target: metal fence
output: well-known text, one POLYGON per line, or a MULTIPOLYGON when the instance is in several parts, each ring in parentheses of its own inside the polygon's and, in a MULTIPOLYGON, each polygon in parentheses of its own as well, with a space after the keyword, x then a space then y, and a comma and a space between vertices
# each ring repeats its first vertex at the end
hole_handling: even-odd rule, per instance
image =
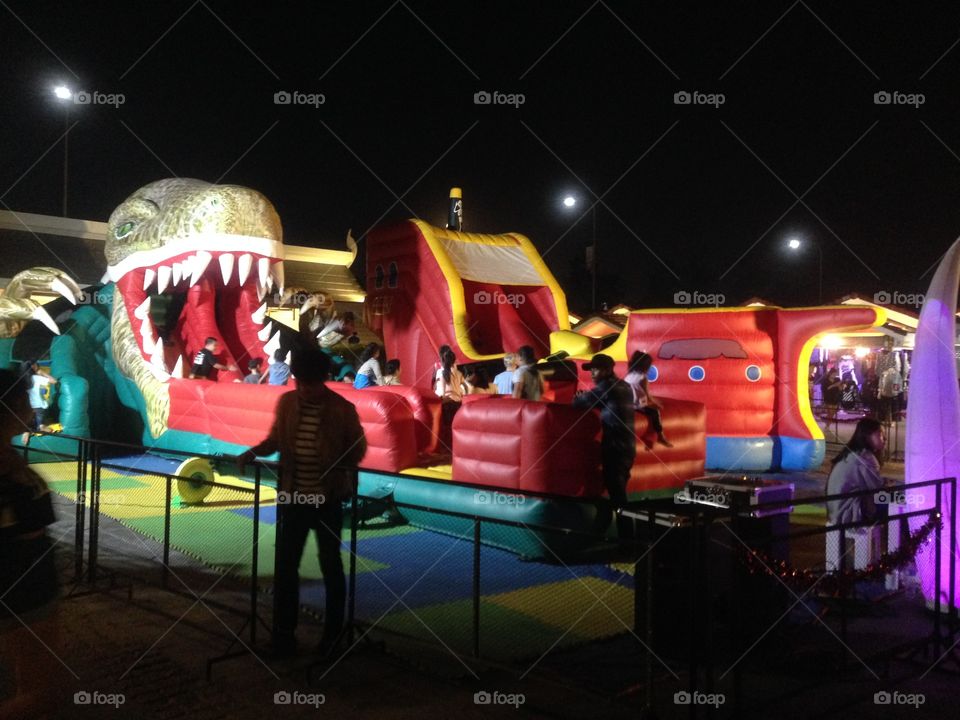
MULTIPOLYGON (((802 646, 810 628, 824 627, 839 641, 824 651, 841 667, 851 660, 875 662, 925 650, 939 657, 957 634, 954 562, 944 568, 941 548, 945 533, 956 558, 956 527, 933 526, 935 590, 928 630, 904 627, 898 641, 883 647, 859 648, 858 587, 840 580, 878 561, 877 542, 892 548, 909 541, 909 521, 942 517, 943 507, 956 508, 956 479, 943 479, 909 486, 911 491, 933 487, 936 497, 929 507, 910 509, 870 522, 824 525, 819 520, 807 525, 785 521, 797 500, 742 506, 735 502, 721 507, 663 499, 634 502, 623 513, 635 523, 632 543, 611 545, 596 533, 492 518, 466 507, 461 511, 397 501, 385 494, 355 494, 348 509, 348 623, 352 641, 359 642, 375 630, 404 643, 430 643, 465 662, 475 658, 502 663, 525 676, 551 653, 574 653, 596 641, 618 636, 630 644, 637 683, 631 692, 644 692, 648 707, 662 701, 664 691, 708 692, 721 689, 731 697, 734 716, 754 700, 743 688, 752 655, 759 656, 769 636, 802 646), (536 538, 577 539, 584 550, 567 554, 548 551, 535 563, 497 549, 498 533, 530 534, 536 538), (422 532, 393 558, 395 577, 369 558, 360 544, 401 543, 412 532, 422 532), (399 523, 396 512, 449 519, 450 527, 443 533, 419 531, 399 523), (829 611, 786 635, 780 630, 813 601, 829 611), (807 581, 803 591, 787 573, 797 567, 807 581)), ((142 580, 192 599, 197 597, 170 564, 172 549, 191 555, 188 541, 198 533, 233 538, 229 548, 195 556, 204 565, 231 578, 247 599, 240 606, 204 597, 204 602, 236 614, 241 624, 225 651, 208 658, 208 673, 218 662, 247 653, 256 644, 271 573, 262 567, 272 554, 261 512, 273 507, 277 466, 260 462, 250 466, 253 477, 241 483, 204 479, 136 461, 145 448, 76 438, 76 453, 59 456, 35 447, 23 450, 29 459, 54 461, 37 465, 57 491, 75 500, 74 581, 90 589, 125 570, 123 558, 102 558, 101 518, 122 493, 125 525, 158 543, 160 554, 142 580), (182 483, 210 488, 203 504, 174 506, 182 483), (214 506, 233 511, 217 517, 203 511, 214 506)), ((802 499, 805 506, 867 495, 873 490, 802 499)), ((531 500, 575 500, 515 492, 531 500)), ((210 462, 227 468, 230 458, 206 456, 210 462)), ((583 501, 603 512, 610 510, 605 501, 583 501)), ((168 458, 186 458, 189 454, 163 451, 168 458)))

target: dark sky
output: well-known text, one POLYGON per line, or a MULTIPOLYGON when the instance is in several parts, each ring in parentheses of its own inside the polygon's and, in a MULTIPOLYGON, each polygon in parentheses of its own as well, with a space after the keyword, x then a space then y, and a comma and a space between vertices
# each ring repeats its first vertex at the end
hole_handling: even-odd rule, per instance
POLYGON ((239 3, 221 1, 72 3, 2 0, 0 15, 0 208, 60 214, 64 112, 50 94, 53 84, 126 96, 123 106, 70 105, 70 216, 103 220, 133 189, 171 174, 248 185, 268 195, 281 214, 288 243, 340 248, 348 227, 358 237, 375 223, 415 216, 443 225, 449 186, 464 187, 467 231, 519 231, 532 238, 580 311, 589 303, 589 279, 582 258, 592 232, 590 215, 570 228, 595 198, 602 299, 642 306, 671 304, 677 291, 723 292, 729 304, 757 294, 785 304, 817 301, 817 243, 823 255, 824 299, 855 292, 923 292, 931 276, 925 273, 960 232, 960 125, 958 119, 960 7, 895 3, 761 2, 756 3, 472 2, 239 3), (521 108, 473 104, 480 90, 524 94, 521 108), (274 92, 324 93, 322 107, 274 105, 274 92), (921 107, 874 104, 878 91, 924 94, 921 107), (721 107, 674 104, 679 91, 724 94, 721 107), (574 212, 564 211, 559 200, 570 191, 582 198, 574 212), (798 255, 782 249, 792 234, 807 242, 798 255))

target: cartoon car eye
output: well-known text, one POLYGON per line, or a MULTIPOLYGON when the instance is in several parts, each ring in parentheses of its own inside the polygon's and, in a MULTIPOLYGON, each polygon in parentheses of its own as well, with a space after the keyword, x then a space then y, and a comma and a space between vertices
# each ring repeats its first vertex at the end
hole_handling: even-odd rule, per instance
POLYGON ((647 372, 647 378, 648 382, 656 382, 659 376, 659 371, 656 365, 651 365, 647 372))
POLYGON ((756 382, 760 380, 762 373, 760 367, 756 365, 750 365, 745 369, 745 374, 748 381, 752 382, 756 382))
POLYGON ((706 375, 705 371, 703 367, 699 365, 693 365, 688 371, 688 375, 689 379, 695 382, 700 382, 704 380, 706 375))

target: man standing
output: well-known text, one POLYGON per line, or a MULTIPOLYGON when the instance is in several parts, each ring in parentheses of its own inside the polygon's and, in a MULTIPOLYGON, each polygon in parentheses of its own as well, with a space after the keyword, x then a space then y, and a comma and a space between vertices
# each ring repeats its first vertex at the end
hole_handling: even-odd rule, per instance
POLYGON ((503 359, 505 370, 495 376, 493 381, 498 393, 504 395, 512 395, 513 391, 513 377, 517 367, 516 356, 512 353, 506 353, 503 359))
POLYGON ((274 655, 281 656, 295 652, 299 602, 299 565, 308 533, 312 529, 316 536, 326 595, 323 637, 316 651, 322 656, 328 656, 339 643, 343 630, 346 584, 340 550, 343 519, 342 503, 355 492, 354 469, 366 452, 366 440, 354 405, 325 386, 330 366, 330 358, 317 347, 304 346, 293 350, 291 366, 298 388, 281 396, 277 404, 274 422, 267 438, 236 458, 241 469, 258 455, 268 455, 279 450, 281 474, 278 482, 273 641, 274 655))
POLYGON ((235 371, 239 369, 236 365, 224 365, 216 361, 216 354, 218 346, 218 342, 216 338, 212 337, 206 337, 204 348, 197 352, 192 365, 190 375, 190 379, 208 379, 212 369, 235 371))
MULTIPOLYGON (((615 375, 613 358, 604 354, 596 354, 582 369, 590 371, 594 386, 592 390, 578 393, 573 402, 574 407, 582 409, 599 409, 602 428, 601 450, 603 479, 611 501, 618 512, 627 502, 626 488, 636 453, 636 437, 634 429, 633 395, 630 387, 615 375)), ((617 512, 618 533, 622 540, 629 535, 629 526, 617 512)))

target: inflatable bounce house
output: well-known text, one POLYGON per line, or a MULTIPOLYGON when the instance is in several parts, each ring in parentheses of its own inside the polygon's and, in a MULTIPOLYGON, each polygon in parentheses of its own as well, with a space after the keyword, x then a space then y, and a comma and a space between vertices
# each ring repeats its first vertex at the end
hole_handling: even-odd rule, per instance
MULTIPOLYGON (((445 532, 468 534, 473 521, 442 514, 447 511, 514 522, 514 528, 484 524, 484 541, 533 557, 574 550, 601 538, 611 518, 601 479, 598 416, 573 410, 569 399, 590 382, 580 367, 598 348, 592 339, 570 332, 565 295, 529 240, 519 234, 471 234, 411 220, 372 231, 367 238, 367 323, 382 336, 389 356, 401 359, 406 385, 360 389, 334 381, 328 385, 356 405, 370 445, 359 475, 363 494, 395 499, 410 522, 445 532), (504 353, 528 344, 550 360, 542 365, 547 388, 543 403, 496 396, 468 397, 446 430, 441 424, 441 404, 431 389, 438 347, 452 347, 460 364, 499 363, 504 353)), ((264 438, 278 397, 289 388, 239 383, 240 374, 224 369, 201 381, 185 378, 192 359, 209 336, 218 340, 218 363, 240 367, 290 345, 292 331, 273 328, 266 317, 266 294, 284 284, 282 226, 270 202, 252 189, 170 178, 143 186, 116 208, 108 223, 105 285, 86 294, 98 299, 72 308, 80 293, 58 270, 35 268, 36 283, 65 296, 46 312, 11 286, 5 298, 8 330, 0 348, 6 359, 24 359, 16 346, 38 318, 56 330, 51 313, 62 325, 50 344, 51 371, 60 381, 60 417, 65 435, 113 439, 133 429, 142 445, 155 449, 230 456, 264 438)), ((664 428, 674 447, 657 446, 643 414, 635 419, 639 450, 627 490, 632 496, 670 493, 709 468, 727 471, 803 470, 820 466, 824 439, 811 414, 807 389, 807 362, 819 335, 833 330, 866 328, 884 321, 874 309, 841 307, 790 310, 771 308, 634 311, 620 337, 604 351, 616 358, 621 376, 629 353, 642 348, 653 356, 652 391, 662 400, 664 428)), ((72 452, 69 438, 33 438, 40 448, 72 452)))

